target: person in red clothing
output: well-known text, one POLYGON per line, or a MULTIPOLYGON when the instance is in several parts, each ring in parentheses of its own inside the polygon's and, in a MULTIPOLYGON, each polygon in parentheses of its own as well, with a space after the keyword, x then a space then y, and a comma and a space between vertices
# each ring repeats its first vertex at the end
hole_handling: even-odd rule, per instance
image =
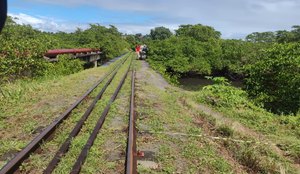
POLYGON ((138 60, 140 56, 141 46, 140 45, 136 45, 136 46, 135 50, 137 54, 137 55, 138 60))

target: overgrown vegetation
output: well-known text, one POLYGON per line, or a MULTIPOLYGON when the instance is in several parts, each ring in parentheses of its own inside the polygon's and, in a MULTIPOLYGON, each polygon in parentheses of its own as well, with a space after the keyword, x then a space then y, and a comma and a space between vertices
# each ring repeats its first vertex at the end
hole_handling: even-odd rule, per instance
POLYGON ((208 103, 208 104, 219 107, 237 107, 247 105, 251 105, 248 100, 247 97, 247 93, 241 89, 237 89, 229 84, 228 80, 222 77, 215 77, 217 78, 213 78, 213 80, 215 84, 213 85, 205 86, 202 91, 203 96, 199 97, 199 99, 202 99, 208 103))
POLYGON ((179 77, 188 73, 208 75, 221 72, 225 75, 234 78, 234 76, 243 76, 245 71, 243 67, 245 65, 251 64, 257 60, 262 48, 268 47, 268 45, 264 43, 255 44, 250 42, 246 42, 241 40, 224 40, 220 38, 221 33, 209 26, 199 25, 181 25, 178 30, 176 30, 175 35, 166 39, 157 39, 149 41, 150 49, 149 61, 152 65, 152 67, 164 74, 166 74, 172 77, 174 82, 179 77))
POLYGON ((262 103, 265 108, 272 111, 276 113, 291 113, 295 114, 299 111, 300 105, 300 43, 294 44, 276 44, 271 48, 265 51, 262 55, 260 60, 252 65, 248 66, 247 90, 251 96, 255 98, 258 103, 262 103))
POLYGON ((51 75, 65 75, 80 71, 82 68, 82 62, 76 60, 72 60, 65 57, 59 59, 59 63, 51 63, 47 62, 43 59, 43 55, 48 49, 69 48, 100 48, 106 58, 112 58, 122 54, 129 48, 129 44, 122 38, 122 34, 114 26, 106 27, 94 24, 91 24, 89 29, 83 30, 79 29, 72 33, 67 33, 63 32, 53 33, 44 32, 34 29, 28 25, 20 25, 14 22, 12 18, 8 17, 5 27, 0 36, 0 81, 2 85, 5 82, 11 81, 22 78, 32 78, 51 75))
POLYGON ((126 41, 126 40, 122 38, 122 33, 119 32, 117 28, 111 25, 109 28, 102 26, 98 24, 90 24, 89 28, 85 30, 79 29, 72 33, 59 32, 53 35, 57 38, 60 39, 61 43, 61 47, 66 48, 75 48, 79 47, 96 48, 100 48, 102 52, 103 52, 105 57, 110 58, 112 58, 120 55, 125 52, 126 52, 129 47, 129 45, 126 41))
MULTIPOLYGON (((109 66, 105 66, 89 69, 81 72, 66 76, 61 76, 51 79, 39 79, 28 82, 24 80, 8 84, 3 88, 3 92, 7 97, 5 100, 0 94, 0 108, 2 109, 0 115, 0 168, 18 152, 23 148, 48 125, 54 120, 73 103, 95 83, 108 72, 112 71, 114 67, 126 58, 120 59, 109 66)), ((31 156, 29 160, 23 163, 21 167, 21 173, 42 173, 46 166, 74 126, 84 113, 86 109, 94 98, 105 84, 108 78, 103 82, 82 103, 76 108, 72 114, 58 129, 54 138, 43 145, 38 153, 31 156)), ((88 125, 84 130, 84 135, 74 140, 81 145, 76 144, 75 149, 78 154, 99 117, 123 75, 129 65, 130 59, 129 57, 124 66, 120 70, 100 101, 98 103, 91 116, 91 120, 87 120, 86 125, 88 125)), ((119 96, 120 98, 123 94, 123 99, 113 104, 108 117, 113 117, 117 115, 122 118, 127 119, 128 111, 119 110, 119 103, 128 104, 127 100, 130 95, 128 91, 122 91, 123 90, 130 90, 130 78, 129 77, 123 87, 119 96)), ((68 163, 68 166, 64 165, 60 166, 64 169, 72 167, 73 163, 68 163)), ((126 135, 120 134, 118 135, 124 139, 124 150, 125 148, 126 135)), ((68 173, 68 171, 58 169, 57 173, 68 173)), ((103 134, 111 139, 112 134, 103 134)), ((94 168, 94 166, 90 166, 91 169, 100 170, 99 168, 94 168)), ((75 160, 76 156, 72 156, 72 160, 75 160)), ((95 158, 99 158, 99 155, 95 155, 95 158)), ((98 150, 96 147, 96 154, 98 150)))
MULTIPOLYGON (((293 130, 293 133, 288 131, 288 127, 283 127, 279 123, 278 117, 256 106, 248 100, 246 92, 230 86, 227 80, 223 78, 214 78, 216 85, 208 86, 203 90, 195 92, 187 92, 171 86, 161 90, 156 86, 160 86, 144 77, 150 76, 151 70, 147 71, 143 70, 138 72, 141 79, 137 81, 137 96, 138 128, 140 132, 145 132, 142 130, 150 130, 149 133, 141 133, 138 137, 138 148, 152 151, 156 154, 151 160, 158 164, 158 168, 150 169, 141 165, 138 167, 140 173, 240 173, 298 173, 298 170, 292 165, 297 162, 299 152, 297 148, 299 141, 294 133, 300 130, 293 130), (199 105, 194 106, 188 101, 194 99, 199 103, 205 103, 217 109, 226 115, 233 118, 231 122, 221 116, 217 119, 211 115, 206 115, 197 109, 199 105), (259 134, 262 138, 251 136, 252 132, 245 135, 235 129, 237 120, 248 123, 249 127, 263 133, 259 134), (264 144, 270 137, 275 143, 285 147, 285 156, 275 153, 269 145, 264 144), (275 127, 279 130, 270 130, 275 127), (178 136, 183 134, 191 136, 178 136), (268 133, 262 131, 268 129, 268 133), (262 134, 268 134, 265 138, 262 134)), ((280 117, 289 120, 296 117, 280 117)), ((247 130, 246 126, 240 129, 247 130)))
POLYGON ((199 24, 195 25, 181 25, 173 36, 164 37, 165 33, 161 32, 162 28, 156 28, 150 32, 156 34, 153 39, 147 42, 150 46, 149 62, 153 68, 157 70, 173 83, 177 83, 177 79, 182 76, 189 76, 190 74, 220 76, 224 76, 233 80, 246 78, 247 82, 246 89, 248 93, 256 102, 256 104, 262 106, 275 113, 295 114, 299 111, 300 93, 299 85, 300 81, 300 67, 299 58, 300 48, 297 43, 294 44, 286 42, 297 42, 300 35, 300 31, 299 26, 294 26, 292 31, 284 31, 257 33, 253 33, 247 36, 245 41, 241 40, 225 40, 220 38, 221 33, 209 26, 199 24))
POLYGON ((230 117, 235 120, 237 120, 248 127, 266 135, 273 141, 277 143, 277 146, 285 152, 286 156, 290 157, 295 161, 299 161, 300 157, 300 143, 299 139, 300 125, 300 115, 295 116, 291 115, 276 115, 269 112, 255 105, 255 103, 249 99, 247 93, 244 91, 231 86, 224 78, 215 78, 214 80, 217 84, 207 86, 202 90, 198 92, 195 96, 195 100, 200 103, 204 103, 209 105, 213 107, 228 117, 230 117))
POLYGON ((260 105, 274 113, 295 114, 299 112, 300 102, 300 88, 299 90, 300 77, 299 56, 300 48, 298 43, 300 39, 300 26, 293 26, 290 31, 285 30, 281 30, 273 32, 255 32, 248 35, 245 40, 225 39, 221 39, 221 33, 212 27, 200 24, 192 25, 182 25, 176 30, 174 34, 167 28, 162 26, 152 29, 149 35, 144 36, 140 33, 135 35, 122 35, 115 26, 106 27, 96 24, 90 24, 89 28, 85 30, 79 29, 72 33, 59 32, 55 33, 44 32, 34 29, 28 25, 22 25, 16 24, 10 16, 6 22, 6 26, 0 36, 0 80, 2 84, 9 81, 22 78, 32 78, 44 76, 53 76, 70 74, 82 70, 82 63, 76 60, 71 60, 66 57, 61 58, 59 63, 47 63, 42 57, 46 50, 57 48, 75 48, 79 47, 100 48, 103 53, 105 58, 111 58, 119 55, 125 52, 129 48, 134 49, 135 45, 147 43, 150 49, 149 56, 149 61, 152 67, 160 72, 171 82, 176 83, 181 76, 198 75, 224 76, 230 79, 242 79, 246 78, 246 89, 249 95, 255 100, 257 105, 260 105))
POLYGON ((0 36, 0 81, 10 81, 18 78, 25 77, 34 77, 43 75, 43 73, 48 71, 48 65, 43 59, 43 53, 47 50, 58 46, 59 41, 52 36, 48 34, 35 30, 29 25, 18 25, 10 18, 7 19, 6 26, 0 36))

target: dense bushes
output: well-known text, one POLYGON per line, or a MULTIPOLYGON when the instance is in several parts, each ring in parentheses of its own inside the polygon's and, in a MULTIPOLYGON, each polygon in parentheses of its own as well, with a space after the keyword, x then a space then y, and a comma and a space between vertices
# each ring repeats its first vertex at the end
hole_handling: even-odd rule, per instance
POLYGON ((183 25, 176 31, 176 35, 164 40, 155 40, 148 43, 150 48, 149 57, 149 61, 153 68, 159 70, 162 74, 166 74, 172 77, 173 81, 176 81, 178 76, 182 74, 190 72, 200 74, 210 74, 213 69, 217 69, 221 67, 221 61, 220 56, 222 51, 221 50, 220 42, 217 38, 219 37, 217 32, 210 27, 199 25, 191 26, 193 25, 183 25), (201 31, 207 31, 206 33, 201 35, 201 31))
POLYGON ((81 30, 79 29, 73 33, 63 33, 65 32, 51 33, 43 32, 34 29, 28 25, 20 25, 15 23, 11 17, 8 17, 5 27, 0 36, 0 82, 11 81, 21 78, 30 78, 48 75, 65 75, 80 71, 82 68, 82 63, 78 60, 70 60, 66 57, 59 59, 59 63, 51 63, 47 62, 43 59, 43 55, 48 49, 69 48, 81 48, 85 47, 92 48, 99 48, 103 51, 105 58, 112 58, 123 53, 128 49, 129 45, 122 37, 122 36, 113 25, 108 28, 98 25, 91 24, 89 29, 85 30, 81 30))
POLYGON ((129 45, 122 37, 122 34, 118 31, 116 27, 112 26, 109 27, 109 28, 102 26, 98 24, 90 24, 90 28, 89 28, 85 30, 78 29, 73 33, 67 33, 61 32, 54 34, 56 38, 60 40, 62 49, 63 48, 75 48, 77 47, 100 48, 101 50, 107 58, 112 58, 117 56, 125 52, 126 51, 128 51, 129 45))
POLYGON ((279 113, 295 113, 299 110, 300 106, 300 43, 294 44, 276 44, 271 48, 265 51, 260 60, 248 68, 249 77, 247 79, 247 89, 250 95, 255 98, 258 102, 263 104, 265 108, 269 109, 274 112, 279 113))
MULTIPOLYGON (((275 43, 279 38, 283 39, 282 31, 279 31, 275 34, 271 32, 253 33, 247 36, 246 41, 240 40, 225 40, 220 38, 220 33, 211 27, 198 24, 199 25, 182 25, 176 31, 175 36, 162 40, 153 40, 148 43, 150 47, 149 61, 153 68, 157 70, 174 82, 181 76, 188 74, 209 75, 219 74, 233 79, 247 77, 247 90, 250 96, 255 99, 256 103, 262 105, 267 109, 277 113, 297 113, 300 106, 300 43, 290 44, 287 43, 279 45, 275 43)), ((293 41, 297 40, 300 32, 300 27, 294 26, 292 32, 285 32, 293 35, 293 41)), ((219 86, 220 90, 224 89, 219 86)))
POLYGON ((47 68, 47 72, 45 72, 45 75, 49 76, 66 75, 72 74, 80 71, 84 69, 83 66, 84 62, 79 60, 79 59, 70 58, 68 55, 61 55, 60 57, 59 55, 59 60, 60 61, 49 64, 48 64, 47 68))
POLYGON ((159 42, 150 43, 150 59, 149 61, 153 68, 160 71, 162 74, 170 76, 173 82, 176 82, 178 75, 189 72, 208 74, 211 72, 211 66, 209 62, 205 57, 209 54, 213 54, 214 53, 209 53, 205 51, 203 47, 204 45, 190 38, 173 37, 159 42))
POLYGON ((43 54, 46 50, 57 46, 57 40, 45 33, 35 30, 30 26, 22 26, 17 24, 10 18, 7 19, 6 26, 0 36, 0 80, 11 80, 22 77, 33 77, 42 75, 47 68, 47 64, 42 58, 43 54))
POLYGON ((237 107, 235 108, 242 107, 250 107, 254 105, 249 102, 246 92, 240 89, 234 88, 236 87, 231 86, 227 79, 223 77, 216 77, 212 79, 214 81, 214 85, 211 85, 205 86, 197 98, 198 101, 206 103, 210 105, 216 106, 219 107, 237 107))
POLYGON ((241 40, 222 40, 220 37, 220 32, 216 31, 211 27, 198 24, 198 25, 181 25, 177 31, 176 29, 176 35, 164 40, 153 40, 148 43, 150 48, 149 61, 152 67, 160 71, 161 73, 171 77, 172 81, 176 81, 181 75, 190 74, 210 75, 213 73, 222 73, 228 77, 243 76, 245 73, 244 65, 251 64, 257 60, 261 50, 270 46, 271 44, 246 42, 241 40))
MULTIPOLYGON (((217 110, 228 117, 232 118, 236 120, 250 128, 268 135, 278 143, 277 146, 282 150, 286 152, 290 157, 296 161, 299 161, 300 157, 300 148, 299 144, 300 130, 300 113, 296 114, 298 115, 290 114, 280 115, 269 112, 256 104, 255 101, 251 100, 247 92, 243 90, 234 87, 229 84, 227 80, 222 77, 216 77, 218 78, 213 78, 214 84, 205 87, 201 90, 197 92, 194 99, 200 103, 204 103, 213 107, 217 110)), ((295 104, 291 104, 291 106, 295 106, 295 104)))
POLYGON ((221 69, 230 75, 232 75, 236 74, 242 76, 246 75, 245 74, 245 65, 250 65, 254 63, 259 59, 259 55, 261 55, 263 50, 271 46, 269 45, 271 44, 246 42, 241 40, 222 40, 221 42, 222 52, 221 57, 222 61, 222 65, 221 69))

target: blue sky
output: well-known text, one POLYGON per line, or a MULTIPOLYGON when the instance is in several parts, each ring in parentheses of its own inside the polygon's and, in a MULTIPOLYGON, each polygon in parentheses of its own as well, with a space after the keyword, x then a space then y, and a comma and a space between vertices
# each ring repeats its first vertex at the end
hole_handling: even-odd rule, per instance
POLYGON ((106 26, 111 25, 115 25, 121 32, 130 34, 139 33, 148 34, 152 28, 159 26, 164 26, 174 30, 181 24, 195 24, 199 23, 212 26, 217 30, 222 32, 222 38, 241 38, 250 33, 256 31, 273 31, 283 29, 289 30, 292 25, 300 24, 300 0, 204 0, 129 0, 40 0, 8 0, 9 7, 8 11, 11 16, 18 18, 17 22, 31 25, 35 28, 46 31, 64 31, 69 32, 73 31, 78 27, 85 29, 89 23, 98 23, 106 26))

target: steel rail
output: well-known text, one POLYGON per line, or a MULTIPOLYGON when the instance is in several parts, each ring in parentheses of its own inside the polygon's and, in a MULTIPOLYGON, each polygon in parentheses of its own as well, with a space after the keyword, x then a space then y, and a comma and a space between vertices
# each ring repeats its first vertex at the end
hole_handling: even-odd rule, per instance
POLYGON ((116 89, 110 99, 104 110, 98 120, 90 136, 82 150, 80 154, 72 168, 71 172, 69 173, 73 174, 77 174, 80 173, 81 168, 84 163, 89 151, 93 144, 104 122, 112 104, 116 98, 120 90, 124 83, 130 69, 132 62, 132 58, 129 66, 127 70, 116 89))
POLYGON ((137 161, 136 138, 136 127, 135 123, 136 119, 135 114, 135 70, 133 70, 131 80, 131 95, 130 102, 129 121, 129 126, 127 143, 126 160, 125 169, 125 173, 128 174, 137 174, 137 161))
POLYGON ((60 161, 63 156, 69 149, 72 139, 76 136, 77 136, 85 122, 88 118, 93 110, 97 102, 99 101, 109 85, 112 81, 116 74, 117 74, 118 70, 116 70, 112 76, 107 82, 105 85, 93 101, 88 108, 81 118, 77 123, 71 132, 68 137, 57 152, 51 161, 48 165, 46 169, 43 173, 46 174, 50 174, 54 170, 56 166, 60 161))
POLYGON ((129 52, 127 56, 124 61, 114 67, 113 66, 113 70, 107 73, 99 80, 82 96, 74 103, 62 114, 57 118, 44 130, 37 136, 23 149, 11 160, 4 166, 2 168, 0 171, 0 174, 14 173, 19 167, 25 159, 29 157, 29 155, 37 149, 45 139, 47 139, 63 121, 64 120, 69 116, 72 111, 73 110, 101 83, 116 69, 124 63, 128 58, 130 54, 129 52))

